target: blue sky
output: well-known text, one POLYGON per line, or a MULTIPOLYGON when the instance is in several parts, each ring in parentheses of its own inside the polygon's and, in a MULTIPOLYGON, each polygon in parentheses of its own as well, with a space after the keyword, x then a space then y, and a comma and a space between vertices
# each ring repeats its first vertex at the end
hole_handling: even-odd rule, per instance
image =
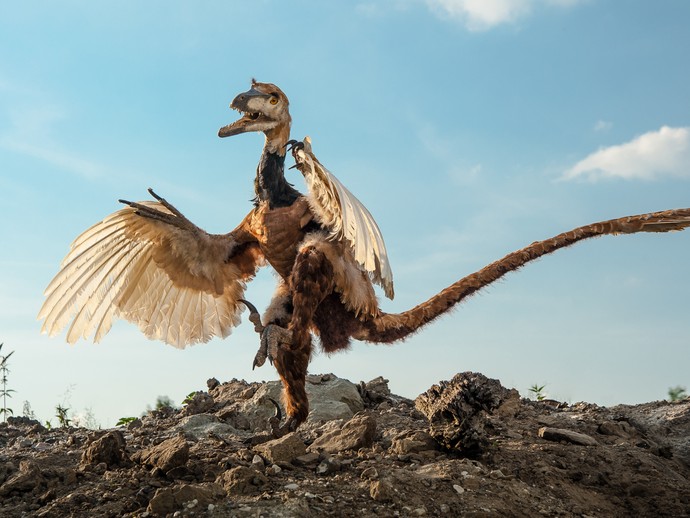
MULTIPOLYGON (((315 153, 372 211, 385 236, 396 282, 396 300, 381 299, 384 311, 405 311, 461 277, 526 244, 587 223, 632 214, 690 206, 690 31, 690 3, 680 0, 615 2, 611 0, 385 0, 381 1, 131 2, 28 2, 3 5, 0 17, 0 188, 5 216, 0 222, 0 342, 12 351, 10 380, 15 414, 27 399, 41 419, 52 418, 54 405, 68 403, 77 414, 90 409, 102 426, 112 426, 120 416, 137 415, 164 393, 179 402, 190 391, 204 388, 206 378, 261 380, 278 379, 270 365, 252 372, 251 363, 258 344, 251 325, 245 322, 231 337, 180 351, 142 337, 134 326, 120 321, 98 345, 42 336, 36 317, 46 287, 76 235, 118 208, 117 198, 145 199, 151 186, 209 232, 225 232, 235 227, 250 208, 253 176, 263 141, 256 133, 220 140, 216 130, 236 118, 227 103, 248 86, 251 77, 278 84, 290 98, 294 137, 312 136, 315 153)), ((465 370, 480 371, 527 395, 529 385, 546 383, 548 395, 573 402, 585 400, 607 405, 663 399, 670 385, 690 386, 689 232, 676 234, 609 237, 581 244, 541 260, 496 284, 410 339, 393 347, 356 343, 347 354, 314 356, 310 372, 332 372, 356 382, 384 375, 395 392, 412 398, 434 383, 465 370)), ((268 304, 275 280, 267 269, 250 286, 246 296, 261 308, 268 304)), ((300 178, 292 171, 295 186, 304 189, 300 178)))

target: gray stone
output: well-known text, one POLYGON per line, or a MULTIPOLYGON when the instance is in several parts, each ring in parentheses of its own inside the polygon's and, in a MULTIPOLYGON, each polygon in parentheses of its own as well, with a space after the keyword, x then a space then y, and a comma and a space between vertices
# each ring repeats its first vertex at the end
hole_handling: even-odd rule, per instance
POLYGON ((237 433, 237 429, 228 424, 221 422, 219 418, 214 415, 202 413, 186 417, 182 419, 175 429, 190 435, 196 439, 205 439, 211 434, 226 436, 232 435, 237 433))
POLYGON ((133 458, 144 465, 156 467, 165 472, 178 467, 183 466, 187 463, 189 456, 189 447, 183 436, 178 436, 166 440, 156 446, 144 450, 137 456, 133 458))
POLYGON ((306 453, 306 447, 303 441, 293 432, 280 438, 255 446, 254 450, 258 452, 270 462, 274 464, 289 463, 306 453))
POLYGON ((371 446, 376 432, 376 422, 372 415, 361 413, 356 415, 341 428, 325 434, 318 438, 309 446, 308 451, 315 452, 323 451, 329 453, 335 453, 347 450, 356 450, 360 448, 371 446))
POLYGON ((349 381, 330 374, 324 375, 311 375, 307 377, 306 391, 309 398, 311 411, 308 420, 312 422, 341 418, 348 418, 365 408, 357 386, 349 381), (349 412, 341 405, 345 404, 349 412))

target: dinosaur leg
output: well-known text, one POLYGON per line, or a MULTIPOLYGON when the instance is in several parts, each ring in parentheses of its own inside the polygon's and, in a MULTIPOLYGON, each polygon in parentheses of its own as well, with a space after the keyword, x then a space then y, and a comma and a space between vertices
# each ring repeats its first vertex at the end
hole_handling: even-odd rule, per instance
POLYGON ((274 363, 283 383, 287 418, 286 423, 274 434, 282 435, 297 428, 308 417, 309 407, 305 386, 307 370, 312 348, 311 330, 316 309, 324 298, 331 293, 334 287, 333 267, 324 254, 312 246, 305 246, 299 252, 294 265, 289 283, 292 295, 292 314, 288 329, 292 336, 291 343, 283 343, 277 350, 274 363))

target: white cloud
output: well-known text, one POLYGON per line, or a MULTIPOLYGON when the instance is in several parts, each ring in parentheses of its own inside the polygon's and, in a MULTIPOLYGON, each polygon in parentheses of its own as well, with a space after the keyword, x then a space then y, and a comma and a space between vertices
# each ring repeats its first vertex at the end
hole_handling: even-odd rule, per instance
POLYGON ((569 180, 583 178, 592 181, 609 178, 653 180, 663 176, 684 177, 690 178, 690 127, 673 128, 664 125, 657 131, 652 131, 639 136, 628 142, 600 149, 581 160, 565 172, 562 179, 569 180))
POLYGON ((536 7, 548 6, 569 7, 587 0, 426 0, 427 6, 441 18, 447 18, 461 22, 471 31, 481 31, 490 29, 501 24, 513 23, 527 15, 536 7))

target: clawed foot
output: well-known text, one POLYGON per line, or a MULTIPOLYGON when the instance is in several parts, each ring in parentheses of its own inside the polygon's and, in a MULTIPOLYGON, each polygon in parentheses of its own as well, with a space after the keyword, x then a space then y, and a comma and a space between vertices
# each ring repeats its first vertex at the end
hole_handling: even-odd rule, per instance
POLYGON ((276 439, 280 438, 296 430, 298 423, 294 417, 288 417, 285 423, 281 427, 282 414, 279 404, 271 398, 268 398, 271 403, 275 406, 276 412, 274 416, 269 419, 269 423, 271 428, 271 433, 258 434, 246 440, 245 443, 253 446, 276 439))
POLYGON ((246 300, 239 299, 250 311, 249 319, 254 325, 256 332, 260 334, 260 345, 253 362, 253 369, 264 365, 267 358, 272 365, 280 347, 292 345, 292 333, 287 329, 275 324, 269 324, 265 326, 261 323, 261 318, 255 306, 246 300))
POLYGON ((155 199, 164 207, 170 211, 170 213, 164 212, 138 202, 133 202, 121 199, 118 201, 135 209, 135 213, 140 216, 159 221, 187 230, 195 230, 197 227, 186 218, 182 213, 166 200, 155 193, 150 187, 148 191, 154 199, 155 199))

